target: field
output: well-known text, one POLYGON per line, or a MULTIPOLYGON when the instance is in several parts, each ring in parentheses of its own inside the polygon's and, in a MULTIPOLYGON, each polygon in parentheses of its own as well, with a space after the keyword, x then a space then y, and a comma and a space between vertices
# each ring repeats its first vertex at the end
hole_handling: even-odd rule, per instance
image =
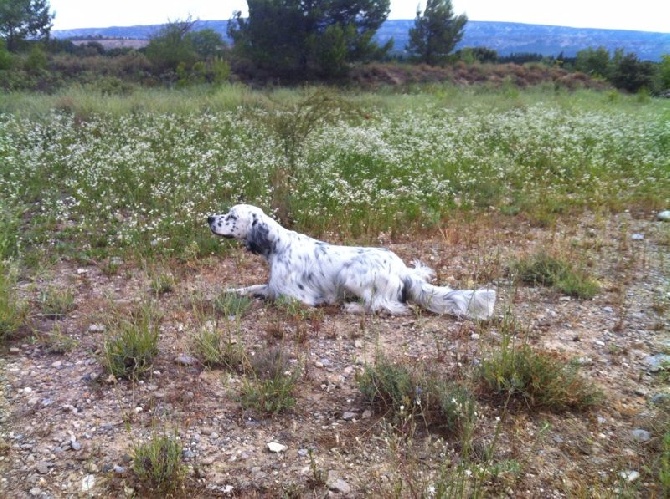
POLYGON ((669 274, 670 226, 656 215, 670 208, 670 101, 584 90, 455 87, 438 84, 374 93, 320 89, 254 91, 238 86, 183 91, 143 90, 121 98, 72 88, 54 96, 0 95, 0 319, 2 396, 0 400, 0 493, 11 497, 148 496, 324 497, 663 497, 670 493, 669 274), (386 246, 408 262, 417 257, 437 271, 437 282, 456 288, 493 287, 499 291, 495 319, 481 323, 417 311, 410 317, 349 316, 336 307, 310 309, 289 301, 269 303, 226 295, 224 288, 263 282, 267 275, 266 264, 234 243, 212 237, 205 218, 241 201, 257 204, 294 229, 331 242, 386 246))

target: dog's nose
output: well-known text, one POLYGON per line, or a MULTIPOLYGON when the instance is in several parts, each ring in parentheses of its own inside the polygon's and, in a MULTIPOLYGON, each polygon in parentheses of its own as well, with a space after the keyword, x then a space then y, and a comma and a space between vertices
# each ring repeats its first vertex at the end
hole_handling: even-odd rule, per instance
POLYGON ((213 216, 208 216, 207 221, 208 225, 212 225, 215 220, 215 217, 213 216))

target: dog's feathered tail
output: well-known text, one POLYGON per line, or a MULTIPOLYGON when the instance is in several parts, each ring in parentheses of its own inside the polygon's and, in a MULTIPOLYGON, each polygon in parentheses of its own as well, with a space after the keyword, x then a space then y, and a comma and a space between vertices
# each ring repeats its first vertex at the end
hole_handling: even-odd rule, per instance
POLYGON ((435 274, 432 270, 415 260, 415 268, 410 270, 410 274, 407 280, 407 296, 409 300, 437 314, 447 314, 457 316, 463 316, 475 319, 484 320, 489 318, 493 315, 496 296, 495 290, 453 290, 449 287, 432 285, 427 282, 435 274))

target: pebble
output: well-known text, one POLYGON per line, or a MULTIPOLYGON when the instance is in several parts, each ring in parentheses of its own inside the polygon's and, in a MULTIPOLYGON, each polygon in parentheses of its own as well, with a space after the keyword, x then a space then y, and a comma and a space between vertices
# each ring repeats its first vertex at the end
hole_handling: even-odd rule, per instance
POLYGON ((351 493, 351 486, 344 480, 338 476, 336 471, 330 469, 328 473, 327 483, 328 489, 332 492, 346 495, 351 493))
POLYGON ((670 221, 670 210, 666 210, 659 212, 656 217, 658 221, 670 221))
POLYGON ((635 233, 636 234, 632 234, 631 237, 632 240, 644 240, 644 238, 645 238, 643 234, 635 233))
POLYGON ((342 418, 343 419, 346 421, 350 421, 356 418, 357 417, 357 413, 355 412, 347 411, 343 413, 342 418))
POLYGON ((641 429, 636 429, 631 432, 631 433, 633 437, 636 441, 644 443, 645 442, 649 441, 651 439, 651 435, 648 431, 641 429))
POLYGON ((92 324, 88 327, 88 331, 91 332, 104 332, 105 330, 105 326, 103 325, 96 324, 92 324))
POLYGON ((631 483, 637 480, 640 476, 639 472, 635 471, 629 471, 625 472, 621 472, 620 475, 623 478, 628 482, 631 483))
POLYGON ((94 487, 95 483, 95 478, 93 475, 89 474, 82 479, 82 492, 87 492, 91 490, 94 487))
POLYGON ((288 447, 280 443, 274 441, 267 443, 267 446, 270 452, 275 453, 280 453, 286 451, 288 447))
POLYGON ((41 495, 42 494, 42 490, 38 487, 32 487, 29 492, 31 496, 32 496, 36 497, 41 495))
POLYGON ((174 360, 176 364, 186 366, 192 366, 196 364, 198 362, 196 358, 189 355, 183 354, 179 354, 174 360))
POLYGON ((665 368, 670 365, 670 355, 661 354, 657 355, 649 356, 644 359, 644 363, 648 366, 650 372, 657 372, 665 368))
POLYGON ((42 474, 46 474, 49 472, 50 464, 45 461, 41 461, 37 463, 36 467, 35 467, 38 473, 42 474))

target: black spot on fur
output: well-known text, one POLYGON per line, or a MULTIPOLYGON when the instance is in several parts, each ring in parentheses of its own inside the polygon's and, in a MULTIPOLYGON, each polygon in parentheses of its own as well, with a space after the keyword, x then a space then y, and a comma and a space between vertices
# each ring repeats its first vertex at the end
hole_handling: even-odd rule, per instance
POLYGON ((411 280, 408 278, 403 279, 403 284, 400 290, 400 300, 402 303, 406 303, 408 301, 411 284, 411 280))
POLYGON ((304 290, 304 285, 302 284, 298 284, 298 287, 300 290, 304 290))
POLYGON ((257 223, 250 231, 247 237, 246 246, 249 251, 255 254, 259 254, 267 257, 269 255, 275 252, 275 243, 269 239, 269 229, 267 225, 262 223, 257 223))

